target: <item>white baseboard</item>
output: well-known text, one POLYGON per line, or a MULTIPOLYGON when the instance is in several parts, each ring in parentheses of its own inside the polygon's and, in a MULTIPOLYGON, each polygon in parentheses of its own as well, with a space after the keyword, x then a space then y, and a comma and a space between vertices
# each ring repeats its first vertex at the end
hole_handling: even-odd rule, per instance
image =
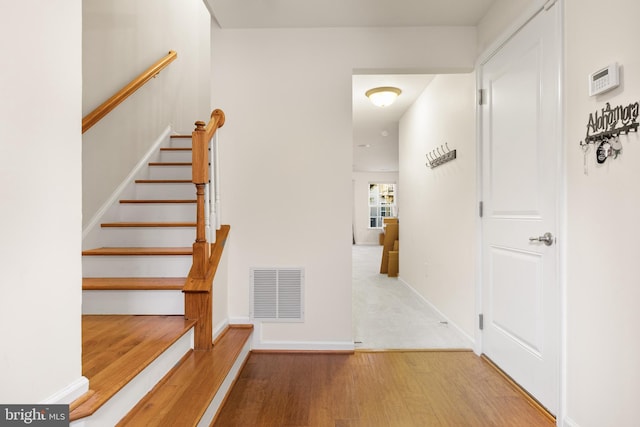
POLYGON ((398 281, 404 285, 409 289, 419 298, 423 301, 433 310, 445 321, 447 322, 449 326, 454 328, 460 335, 468 341, 469 348, 475 348, 475 340, 471 337, 454 322, 450 319, 428 300, 423 296, 414 288, 400 277, 398 277, 398 281))
POLYGON ((151 157, 158 152, 158 148, 165 142, 169 141, 172 129, 171 126, 167 126, 165 129, 150 147, 147 152, 134 167, 129 174, 120 184, 106 201, 94 215, 83 230, 82 235, 83 240, 101 223, 104 216, 115 203, 120 199, 122 194, 133 181, 143 167, 146 167, 151 157))
POLYGON ((579 427, 579 425, 569 417, 564 417, 562 424, 562 427, 579 427))
POLYGON ((223 320, 213 327, 213 341, 215 341, 227 328, 230 324, 227 318, 223 320))
POLYGON ((356 350, 353 341, 347 341, 341 342, 337 341, 333 342, 323 342, 319 341, 307 342, 281 341, 260 341, 258 338, 258 343, 254 342, 252 348, 253 350, 286 351, 307 351, 311 352, 336 351, 343 351, 347 352, 356 350))
POLYGON ((254 332, 252 335, 252 350, 283 351, 308 351, 312 352, 317 351, 321 352, 324 351, 355 351, 355 345, 353 341, 273 341, 263 340, 262 335, 262 322, 248 317, 235 317, 229 319, 230 325, 239 324, 252 324, 254 327, 254 332))
POLYGON ((89 381, 86 377, 82 376, 70 384, 42 401, 38 404, 69 404, 89 391, 89 381))

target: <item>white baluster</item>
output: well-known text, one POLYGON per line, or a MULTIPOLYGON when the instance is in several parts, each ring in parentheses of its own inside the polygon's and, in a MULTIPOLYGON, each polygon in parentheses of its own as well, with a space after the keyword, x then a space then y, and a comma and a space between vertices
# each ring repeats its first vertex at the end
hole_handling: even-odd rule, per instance
POLYGON ((209 175, 210 179, 209 192, 209 197, 207 205, 207 209, 210 213, 211 222, 208 241, 213 244, 216 243, 217 217, 217 213, 215 207, 215 199, 217 178, 215 175, 216 170, 215 159, 215 151, 217 135, 217 131, 209 143, 209 175))
POLYGON ((213 160, 214 170, 212 176, 214 176, 214 226, 215 230, 221 230, 221 221, 220 198, 220 188, 219 184, 220 182, 219 149, 219 140, 218 136, 221 130, 219 128, 214 136, 215 140, 213 146, 213 160))

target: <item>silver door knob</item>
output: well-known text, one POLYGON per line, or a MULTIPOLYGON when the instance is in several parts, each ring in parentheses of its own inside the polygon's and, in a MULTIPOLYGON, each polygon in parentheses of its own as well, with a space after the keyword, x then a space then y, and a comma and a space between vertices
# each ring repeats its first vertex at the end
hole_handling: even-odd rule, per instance
POLYGON ((548 246, 550 246, 554 243, 554 239, 555 240, 553 236, 550 232, 546 232, 544 235, 537 237, 530 237, 529 240, 531 242, 541 242, 548 246))

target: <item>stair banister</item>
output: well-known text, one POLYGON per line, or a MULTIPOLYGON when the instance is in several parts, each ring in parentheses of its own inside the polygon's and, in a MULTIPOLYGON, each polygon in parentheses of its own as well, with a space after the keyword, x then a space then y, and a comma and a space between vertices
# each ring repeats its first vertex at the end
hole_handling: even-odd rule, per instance
POLYGON ((183 291, 185 295, 185 318, 197 321, 194 331, 194 350, 210 350, 212 346, 212 293, 213 281, 229 229, 228 225, 215 233, 220 234, 215 245, 211 245, 207 240, 206 226, 205 222, 206 210, 210 210, 210 205, 205 202, 205 194, 210 175, 210 153, 209 144, 217 130, 224 125, 225 117, 223 111, 217 109, 212 112, 208 125, 201 121, 195 123, 196 128, 192 133, 192 181, 196 187, 196 240, 193 245, 193 264, 183 291))
POLYGON ((205 211, 210 209, 210 204, 205 203, 205 193, 207 184, 209 183, 210 173, 209 162, 210 164, 209 144, 213 137, 217 129, 224 126, 225 116, 222 110, 216 109, 211 114, 211 118, 208 125, 201 121, 195 122, 196 128, 192 134, 192 181, 196 187, 197 204, 196 225, 196 240, 193 245, 193 259, 192 278, 202 279, 205 277, 210 254, 210 242, 207 241, 206 224, 206 218, 207 214, 205 211))
POLYGON ((156 76, 173 61, 178 57, 176 51, 170 51, 167 55, 163 57, 121 89, 115 94, 83 118, 82 123, 82 133, 84 133, 110 112, 117 106, 141 87, 151 79, 156 76))

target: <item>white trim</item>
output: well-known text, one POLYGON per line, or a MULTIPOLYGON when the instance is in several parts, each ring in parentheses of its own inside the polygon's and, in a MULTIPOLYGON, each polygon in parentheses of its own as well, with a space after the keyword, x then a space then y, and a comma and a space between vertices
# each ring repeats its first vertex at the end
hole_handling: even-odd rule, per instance
POLYGON ((89 381, 86 377, 82 376, 62 389, 50 396, 38 403, 40 404, 69 404, 89 391, 89 381))
POLYGON ((214 341, 223 333, 224 333, 229 326, 229 321, 228 319, 224 319, 216 325, 214 326, 213 331, 213 337, 212 337, 214 341))
POLYGON ((567 352, 566 348, 567 340, 567 276, 566 271, 567 249, 567 183, 566 174, 567 148, 565 104, 565 33, 564 29, 565 15, 565 0, 558 0, 555 5, 558 9, 558 29, 560 41, 559 52, 560 57, 559 66, 559 77, 558 88, 559 96, 558 133, 561 139, 562 147, 559 151, 558 190, 558 216, 557 220, 558 228, 557 232, 558 238, 558 277, 560 289, 560 306, 559 311, 560 331, 558 379, 559 394, 558 399, 559 404, 556 416, 558 426, 564 418, 563 424, 567 427, 573 426, 578 427, 576 423, 566 416, 567 408, 567 352))
POLYGON ((301 351, 355 351, 355 343, 352 341, 266 341, 262 339, 262 322, 257 320, 242 317, 244 318, 230 318, 230 324, 253 324, 254 328, 254 332, 252 335, 252 349, 257 350, 301 351))
POLYGON ((569 417, 565 417, 562 422, 562 427, 579 427, 579 425, 569 417))
POLYGON ((83 230, 82 237, 83 241, 102 221, 102 219, 107 212, 119 199, 121 195, 133 181, 141 170, 148 164, 150 158, 159 151, 157 150, 163 142, 168 142, 171 132, 171 124, 165 128, 165 129, 150 147, 147 152, 134 167, 125 179, 120 184, 102 206, 98 210, 87 224, 83 230))
POLYGON ((253 350, 267 350, 290 351, 355 351, 355 345, 353 341, 299 341, 260 341, 252 346, 253 350))
POLYGON ((404 285, 410 290, 420 299, 424 302, 434 311, 445 321, 463 337, 467 340, 469 348, 475 348, 475 344, 474 339, 470 336, 455 323, 432 303, 428 300, 422 295, 413 287, 405 281, 400 277, 398 277, 398 282, 404 285))
POLYGON ((538 0, 537 2, 529 7, 504 31, 481 53, 476 61, 476 71, 482 65, 489 61, 499 50, 506 43, 521 29, 543 9, 547 0, 538 0))
POLYGON ((233 325, 244 325, 253 324, 253 320, 251 318, 247 317, 229 317, 228 319, 228 323, 230 326, 233 325))

